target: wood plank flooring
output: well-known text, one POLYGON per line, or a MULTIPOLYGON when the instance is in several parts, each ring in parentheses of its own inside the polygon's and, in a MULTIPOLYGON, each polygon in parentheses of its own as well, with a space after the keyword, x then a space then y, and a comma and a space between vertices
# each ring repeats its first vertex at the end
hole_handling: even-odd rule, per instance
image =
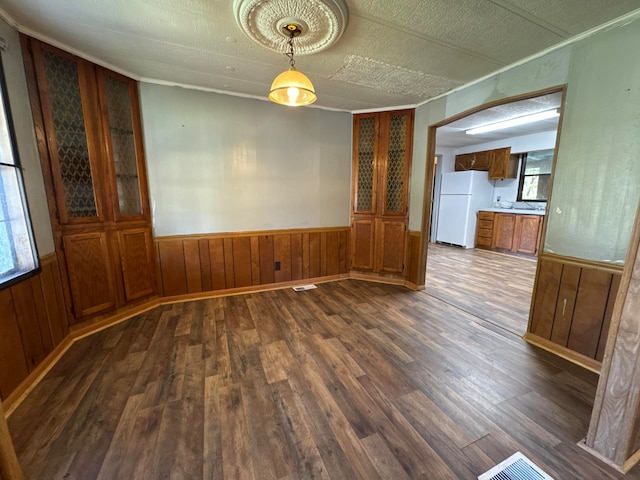
POLYGON ((536 260, 479 249, 467 249, 434 243, 429 245, 427 260, 426 293, 508 331, 522 336, 526 332, 536 269, 536 260))
POLYGON ((586 433, 598 376, 524 343, 518 336, 429 294, 400 287, 353 280, 319 284, 316 290, 297 292, 287 289, 162 306, 75 343, 8 419, 16 449, 27 479, 415 479, 473 479, 516 451, 521 451, 557 479, 640 479, 638 467, 624 477, 575 445, 586 433))

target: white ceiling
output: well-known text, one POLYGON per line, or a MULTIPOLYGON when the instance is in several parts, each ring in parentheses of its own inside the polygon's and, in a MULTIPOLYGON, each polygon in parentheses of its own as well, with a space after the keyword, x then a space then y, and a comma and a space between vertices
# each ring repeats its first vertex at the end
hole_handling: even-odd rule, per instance
MULTIPOLYGON (((638 0, 346 0, 350 18, 344 34, 333 46, 319 53, 296 57, 296 66, 311 78, 318 94, 317 106, 351 111, 417 104, 496 70, 638 8, 638 0)), ((273 78, 288 66, 286 57, 259 45, 245 35, 236 22, 232 0, 0 0, 1 14, 25 32, 47 40, 138 78, 188 85, 265 98, 273 78)), ((291 9, 302 8, 320 0, 290 0, 291 9)))

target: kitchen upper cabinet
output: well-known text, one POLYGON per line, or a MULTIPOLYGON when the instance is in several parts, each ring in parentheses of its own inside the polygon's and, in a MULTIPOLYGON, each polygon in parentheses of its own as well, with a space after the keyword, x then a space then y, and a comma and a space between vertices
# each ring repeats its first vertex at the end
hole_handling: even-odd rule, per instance
POLYGON ((505 148, 497 149, 491 151, 492 153, 490 161, 488 178, 491 179, 497 179, 516 178, 517 176, 518 160, 518 155, 511 155, 509 146, 505 148))
POLYGON ((352 213, 352 268, 379 273, 403 274, 404 268, 404 257, 408 212, 408 192, 413 132, 413 109, 399 111, 361 114, 354 116, 353 184, 352 213))
POLYGON ((504 149, 499 149, 497 150, 490 150, 456 155, 455 159, 454 170, 459 171, 473 170, 490 171, 494 156, 496 156, 497 151, 499 157, 504 149))
POLYGON ((128 302, 156 293, 154 246, 151 241, 151 230, 137 86, 135 81, 29 37, 21 36, 34 120, 56 244, 56 251, 61 261, 70 317, 74 322, 121 307, 128 302))

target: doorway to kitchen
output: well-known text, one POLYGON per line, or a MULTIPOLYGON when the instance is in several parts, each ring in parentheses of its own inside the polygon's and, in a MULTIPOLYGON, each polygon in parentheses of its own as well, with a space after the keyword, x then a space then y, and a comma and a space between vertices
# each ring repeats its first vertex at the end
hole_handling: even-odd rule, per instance
POLYGON ((526 333, 539 250, 543 249, 547 201, 550 197, 552 185, 552 172, 558 140, 558 128, 564 93, 563 86, 479 107, 429 127, 428 157, 438 161, 427 165, 427 178, 433 178, 432 187, 428 193, 431 223, 426 251, 425 284, 427 293, 474 315, 496 328, 519 335, 526 333), (525 160, 539 157, 541 151, 551 151, 551 161, 544 163, 525 160), (513 124, 494 129, 487 128, 506 120, 511 120, 513 124), (522 120, 534 114, 545 118, 529 122, 522 120))

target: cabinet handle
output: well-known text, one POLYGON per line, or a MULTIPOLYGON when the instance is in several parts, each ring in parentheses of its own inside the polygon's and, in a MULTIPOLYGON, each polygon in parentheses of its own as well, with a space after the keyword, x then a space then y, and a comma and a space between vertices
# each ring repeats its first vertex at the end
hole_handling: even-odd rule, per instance
POLYGON ((563 304, 562 316, 564 317, 565 316, 565 312, 567 303, 567 299, 565 297, 563 304))

